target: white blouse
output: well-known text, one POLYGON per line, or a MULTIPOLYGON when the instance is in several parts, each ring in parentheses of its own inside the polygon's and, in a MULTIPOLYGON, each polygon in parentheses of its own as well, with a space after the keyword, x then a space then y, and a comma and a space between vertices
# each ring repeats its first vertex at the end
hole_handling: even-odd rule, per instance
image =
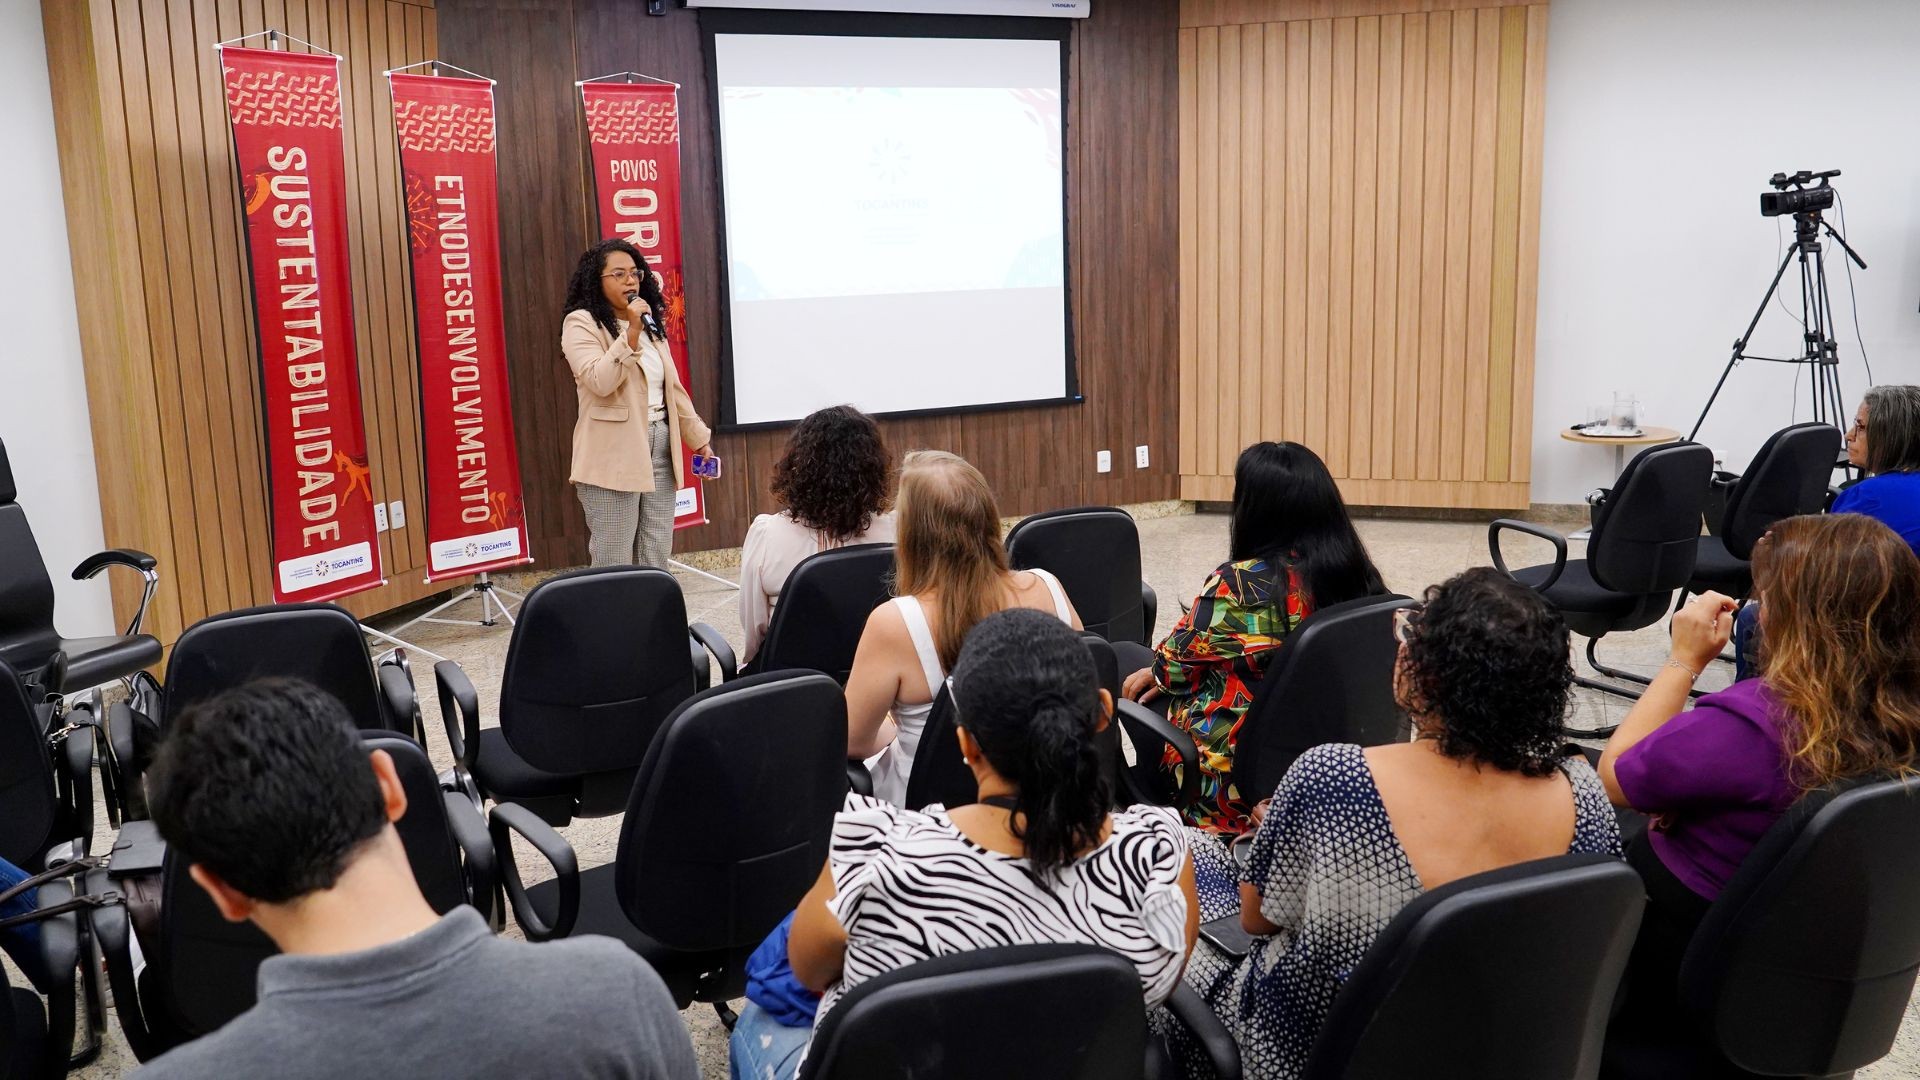
POLYGON ((757 516, 752 522, 742 548, 738 598, 740 621, 746 637, 740 663, 751 660, 765 639, 774 606, 789 576, 801 561, 824 550, 867 543, 892 543, 895 539, 895 520, 891 511, 874 515, 866 532, 834 542, 821 531, 799 523, 787 511, 757 516))

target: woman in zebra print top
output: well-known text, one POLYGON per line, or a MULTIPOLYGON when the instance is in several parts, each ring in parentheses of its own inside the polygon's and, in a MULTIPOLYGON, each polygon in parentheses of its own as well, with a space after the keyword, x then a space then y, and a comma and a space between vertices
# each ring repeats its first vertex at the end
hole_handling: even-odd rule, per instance
MULTIPOLYGON (((1136 965, 1148 1006, 1157 1006, 1173 991, 1196 937, 1198 904, 1185 831, 1174 811, 1142 805, 1111 814, 1112 797, 1093 740, 1111 719, 1112 697, 1098 687, 1090 656, 1074 631, 1046 613, 1017 608, 987 617, 969 634, 951 680, 961 750, 979 782, 980 802, 948 810, 936 804, 916 812, 852 794, 834 826, 828 864, 796 912, 787 949, 795 976, 824 995, 815 1023, 850 987, 921 960, 1000 944, 1092 943, 1115 951, 1136 965)), ((777 1080, 797 1072, 808 1030, 781 1027, 750 1005, 732 1037, 735 1075, 777 1080)))

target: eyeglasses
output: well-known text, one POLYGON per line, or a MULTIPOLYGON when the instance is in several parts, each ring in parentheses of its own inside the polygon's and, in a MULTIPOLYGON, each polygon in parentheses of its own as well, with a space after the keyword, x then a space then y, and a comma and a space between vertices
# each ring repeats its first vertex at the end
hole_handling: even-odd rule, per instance
POLYGON ((1866 422, 1856 419, 1847 431, 1847 438, 1866 433, 1866 422))
POLYGON ((611 278, 621 281, 637 282, 640 278, 639 271, 630 269, 618 269, 601 275, 602 278, 611 278))
POLYGON ((1414 609, 1410 608, 1400 608, 1395 610, 1393 614, 1392 629, 1393 636, 1396 642, 1403 645, 1409 643, 1412 636, 1411 624, 1410 620, 1414 609))

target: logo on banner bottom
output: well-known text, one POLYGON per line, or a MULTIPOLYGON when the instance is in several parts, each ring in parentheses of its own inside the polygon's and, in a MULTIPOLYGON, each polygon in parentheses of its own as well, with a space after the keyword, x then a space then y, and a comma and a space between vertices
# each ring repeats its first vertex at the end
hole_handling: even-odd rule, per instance
POLYGON ((279 562, 277 569, 281 592, 288 594, 320 587, 331 581, 372 572, 372 546, 365 541, 315 554, 305 554, 279 562))
POLYGON ((430 548, 430 570, 439 573, 463 567, 515 558, 522 554, 518 529, 510 528, 487 533, 453 538, 434 543, 430 548))

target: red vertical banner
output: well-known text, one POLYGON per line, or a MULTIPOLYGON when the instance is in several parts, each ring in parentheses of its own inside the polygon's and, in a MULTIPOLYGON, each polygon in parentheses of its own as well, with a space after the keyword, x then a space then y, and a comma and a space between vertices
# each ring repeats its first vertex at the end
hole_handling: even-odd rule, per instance
MULTIPOLYGON (((600 235, 624 237, 638 249, 649 266, 662 276, 666 311, 664 331, 683 386, 691 387, 687 352, 686 299, 682 255, 680 204, 680 133, 677 108, 677 86, 670 83, 639 83, 583 82, 581 86, 589 136, 600 235)), ((690 465, 691 451, 683 446, 674 448, 681 455, 684 486, 676 492, 675 529, 706 523, 704 492, 690 465)))
POLYGON ((270 508, 274 598, 277 602, 329 600, 384 583, 359 390, 352 313, 339 57, 222 46, 221 62, 246 226, 247 258, 259 350, 270 508))
POLYGON ((419 366, 429 582, 530 562, 509 392, 501 286, 495 115, 490 81, 392 73, 388 75, 404 186, 419 366))

